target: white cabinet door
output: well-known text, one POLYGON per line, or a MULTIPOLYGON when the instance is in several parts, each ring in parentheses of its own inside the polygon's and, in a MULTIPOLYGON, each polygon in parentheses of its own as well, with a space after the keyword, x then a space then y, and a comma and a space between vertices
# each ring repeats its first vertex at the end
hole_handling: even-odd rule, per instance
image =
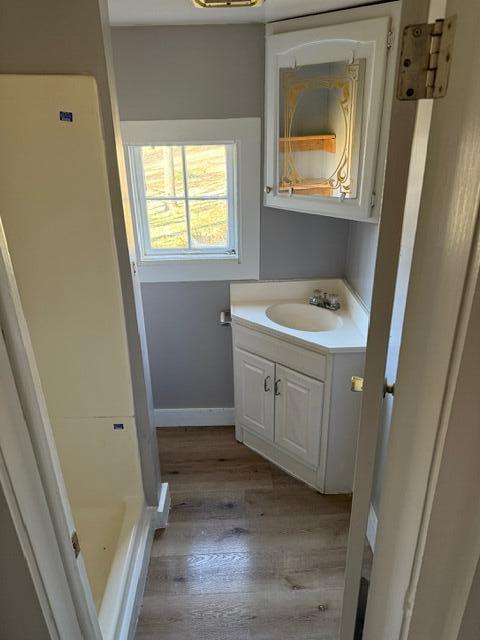
MULTIPOLYGON (((359 220, 372 218, 374 200, 381 200, 381 176, 377 176, 379 141, 385 100, 391 101, 391 83, 385 94, 385 80, 389 42, 390 17, 384 16, 371 19, 267 36, 266 63, 266 125, 265 202, 267 206, 359 220)), ((393 68, 389 66, 388 73, 393 75, 393 68)))
POLYGON ((236 415, 237 425, 238 423, 273 443, 274 423, 274 397, 273 393, 274 387, 275 365, 270 361, 242 350, 236 346, 235 351, 236 415))
POLYGON ((323 403, 324 383, 298 373, 281 365, 276 365, 275 394, 275 442, 285 450, 311 465, 318 467, 323 403))

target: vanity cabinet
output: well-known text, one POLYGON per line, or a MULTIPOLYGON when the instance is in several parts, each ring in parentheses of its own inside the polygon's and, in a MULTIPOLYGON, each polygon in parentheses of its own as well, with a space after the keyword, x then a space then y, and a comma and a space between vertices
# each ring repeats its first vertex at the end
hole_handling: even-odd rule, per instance
POLYGON ((351 376, 363 372, 364 352, 323 353, 299 346, 233 321, 233 336, 236 438, 288 472, 324 493, 350 493, 352 488, 360 404, 359 394, 352 393, 350 389, 351 376))
POLYGON ((267 32, 266 48, 265 205, 273 207, 358 220, 374 220, 378 215, 383 187, 383 170, 390 106, 392 98, 394 69, 388 58, 392 43, 392 15, 376 17, 288 32, 272 33, 278 26, 272 25, 267 32))
POLYGON ((323 383, 312 378, 303 375, 280 364, 272 362, 237 347, 235 353, 237 384, 237 412, 239 423, 243 425, 266 440, 276 444, 299 459, 314 465, 318 459, 323 405, 323 383))

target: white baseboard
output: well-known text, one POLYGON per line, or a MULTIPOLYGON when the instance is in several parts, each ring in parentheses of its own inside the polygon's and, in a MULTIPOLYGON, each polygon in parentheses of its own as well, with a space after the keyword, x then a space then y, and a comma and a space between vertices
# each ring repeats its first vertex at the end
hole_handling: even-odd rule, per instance
POLYGON ((157 528, 166 528, 170 506, 170 495, 168 483, 162 483, 158 507, 146 507, 143 512, 135 539, 135 553, 129 573, 128 587, 124 595, 122 605, 122 615, 117 628, 115 640, 134 640, 139 613, 144 593, 154 533, 157 528))
POLYGON ((211 426, 216 426, 233 425, 235 421, 235 415, 234 408, 184 408, 180 409, 154 409, 154 424, 156 427, 211 426))
POLYGON ((170 497, 169 485, 166 482, 161 484, 161 491, 160 496, 159 503, 158 507, 154 511, 154 516, 153 520, 154 524, 154 529, 162 529, 167 527, 171 500, 170 497))
POLYGON ((134 548, 135 550, 129 570, 128 582, 122 600, 121 613, 114 638, 120 640, 133 640, 135 635, 136 625, 143 596, 149 563, 154 531, 152 514, 148 508, 144 508, 137 530, 134 542, 134 548))
POLYGON ((377 515, 372 505, 370 505, 367 526, 367 534, 366 532, 367 539, 371 548, 372 552, 374 552, 378 521, 377 515))

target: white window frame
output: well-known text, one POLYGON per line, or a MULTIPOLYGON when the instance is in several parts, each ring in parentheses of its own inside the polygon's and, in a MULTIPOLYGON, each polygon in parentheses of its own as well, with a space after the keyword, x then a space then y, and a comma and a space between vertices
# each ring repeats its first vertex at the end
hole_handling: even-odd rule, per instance
MULTIPOLYGON (((127 148, 130 177, 134 194, 134 205, 139 207, 135 213, 137 217, 137 229, 142 261, 151 263, 160 260, 185 260, 192 259, 196 260, 210 254, 211 258, 223 258, 225 254, 234 256, 238 253, 237 242, 237 156, 238 152, 236 142, 223 142, 226 153, 226 181, 227 191, 226 196, 209 195, 189 196, 186 162, 185 142, 172 145, 181 148, 183 175, 184 192, 183 196, 146 196, 142 151, 143 146, 130 144, 127 148), (189 207, 192 201, 206 200, 210 201, 217 200, 228 201, 228 247, 169 248, 157 249, 151 246, 147 207, 148 200, 185 202, 185 209, 188 229, 190 225, 189 207)), ((189 141, 188 145, 198 145, 198 143, 189 141)))
POLYGON ((123 121, 122 128, 125 155, 129 177, 129 188, 135 238, 138 272, 141 282, 201 281, 216 280, 259 279, 260 223, 261 127, 260 118, 238 118, 234 119, 156 121, 123 121), (230 144, 236 155, 233 162, 234 174, 229 177, 229 196, 234 198, 233 208, 236 213, 233 219, 235 228, 231 230, 234 236, 236 253, 218 253, 218 248, 209 255, 204 249, 197 253, 190 251, 175 255, 157 252, 148 254, 143 250, 142 234, 146 233, 145 197, 143 185, 135 169, 137 162, 132 162, 132 158, 139 153, 139 147, 153 145, 172 145, 178 144, 230 144))

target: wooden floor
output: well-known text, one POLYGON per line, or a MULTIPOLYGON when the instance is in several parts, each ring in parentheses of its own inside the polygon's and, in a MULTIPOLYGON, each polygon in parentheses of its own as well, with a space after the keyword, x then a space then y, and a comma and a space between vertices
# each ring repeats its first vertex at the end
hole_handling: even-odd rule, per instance
POLYGON ((154 542, 144 598, 136 636, 137 640, 332 640, 336 639, 341 605, 350 505, 350 498, 338 496, 323 496, 292 478, 235 440, 233 428, 228 427, 158 429, 162 480, 170 483, 172 506, 168 528, 157 534, 154 542))

